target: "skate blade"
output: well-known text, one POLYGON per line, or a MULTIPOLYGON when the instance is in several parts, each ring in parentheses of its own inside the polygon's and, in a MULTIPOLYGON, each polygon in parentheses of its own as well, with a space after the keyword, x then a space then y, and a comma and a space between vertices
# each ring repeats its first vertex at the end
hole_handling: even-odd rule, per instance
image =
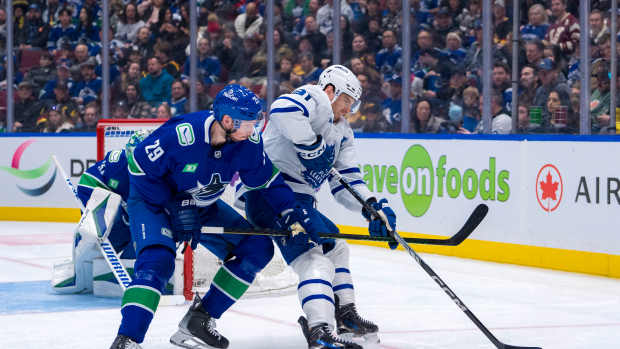
POLYGON ((181 329, 180 329, 170 337, 170 343, 171 343, 180 347, 191 349, 218 349, 208 345, 206 343, 181 329))
POLYGON ((380 343, 380 339, 379 338, 378 333, 369 333, 362 335, 355 334, 352 332, 345 332, 337 334, 341 337, 347 340, 356 342, 358 344, 376 344, 380 343))

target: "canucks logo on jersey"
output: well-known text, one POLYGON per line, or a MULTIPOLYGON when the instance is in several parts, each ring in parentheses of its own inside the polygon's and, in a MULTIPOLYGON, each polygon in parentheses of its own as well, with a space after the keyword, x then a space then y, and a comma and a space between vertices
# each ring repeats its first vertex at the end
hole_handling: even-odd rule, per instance
POLYGON ((211 204, 220 197, 223 193, 226 187, 230 182, 228 181, 222 181, 220 173, 212 173, 210 182, 206 186, 198 181, 197 182, 197 186, 187 191, 191 195, 195 201, 197 206, 206 206, 211 204))

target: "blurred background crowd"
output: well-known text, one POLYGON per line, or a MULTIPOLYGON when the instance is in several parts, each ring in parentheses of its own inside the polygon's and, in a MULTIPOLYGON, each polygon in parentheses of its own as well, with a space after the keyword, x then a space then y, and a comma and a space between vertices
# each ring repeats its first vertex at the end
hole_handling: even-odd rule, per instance
MULTIPOLYGON (((332 63, 335 25, 339 25, 342 37, 341 61, 356 74, 363 87, 362 108, 347 118, 356 132, 401 132, 402 117, 409 117, 409 133, 481 133, 482 82, 482 0, 411 0, 411 63, 403 75, 401 0, 341 0, 340 18, 334 18, 333 0, 276 0, 274 9, 275 97, 302 85, 316 82, 323 69, 332 63), (410 112, 401 111, 402 78, 408 75, 410 84, 410 112)), ((559 0, 522 0, 518 52, 513 52, 512 41, 513 15, 512 0, 491 0, 493 33, 492 54, 491 133, 511 133, 513 118, 517 118, 517 133, 579 133, 579 95, 583 79, 591 79, 590 108, 592 133, 615 133, 615 126, 610 119, 611 84, 620 85, 620 79, 611 82, 610 63, 618 57, 618 52, 611 52, 612 37, 610 31, 612 13, 610 0, 591 0, 590 33, 583 33, 579 25, 579 1, 559 0), (591 49, 591 77, 580 76, 579 40, 582 35, 588 35, 591 49), (512 115, 512 95, 511 76, 513 55, 518 56, 518 115, 512 115)), ((14 22, 14 56, 0 59, 0 132, 92 132, 101 116, 102 64, 102 2, 97 0, 14 0, 12 18, 7 18, 4 3, 0 8, 0 52, 6 52, 6 22, 14 22), (6 122, 6 94, 9 87, 15 90, 15 123, 9 131, 6 122), (12 58, 16 68, 14 81, 6 83, 7 60, 12 58)), ((185 0, 110 0, 110 93, 111 99, 110 118, 165 118, 189 112, 189 2, 185 0)), ((216 93, 227 83, 234 82, 247 86, 265 100, 267 93, 267 66, 265 2, 261 0, 198 0, 198 77, 197 82, 198 110, 208 109, 216 93)))

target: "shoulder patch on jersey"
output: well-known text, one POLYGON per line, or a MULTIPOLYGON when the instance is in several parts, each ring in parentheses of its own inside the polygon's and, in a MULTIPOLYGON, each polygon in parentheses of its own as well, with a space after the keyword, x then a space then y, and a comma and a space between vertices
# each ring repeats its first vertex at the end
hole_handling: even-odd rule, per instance
POLYGON ((248 138, 249 141, 255 143, 255 144, 259 144, 260 142, 260 132, 255 128, 254 128, 252 133, 248 138))
POLYGON ((115 151, 111 151, 109 156, 108 158, 108 162, 113 163, 119 162, 122 150, 113 150, 115 151))
POLYGON ((178 141, 181 146, 187 146, 191 145, 195 142, 195 138, 193 128, 191 124, 189 123, 182 123, 176 126, 176 130, 178 138, 178 141))

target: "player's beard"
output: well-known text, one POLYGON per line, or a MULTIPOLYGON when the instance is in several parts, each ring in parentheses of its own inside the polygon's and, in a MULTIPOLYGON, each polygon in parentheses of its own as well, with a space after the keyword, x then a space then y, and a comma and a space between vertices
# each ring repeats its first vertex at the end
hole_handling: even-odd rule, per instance
POLYGON ((238 128, 234 128, 229 130, 225 130, 226 132, 226 142, 238 142, 243 141, 249 138, 252 134, 254 130, 255 121, 242 121, 238 128))

